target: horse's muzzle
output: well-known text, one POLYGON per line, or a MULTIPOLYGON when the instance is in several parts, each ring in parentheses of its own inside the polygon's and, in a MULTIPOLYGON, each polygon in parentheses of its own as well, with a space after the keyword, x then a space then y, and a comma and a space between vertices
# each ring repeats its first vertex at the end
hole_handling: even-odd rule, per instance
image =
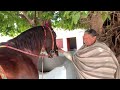
POLYGON ((50 53, 49 58, 53 58, 54 56, 58 56, 57 55, 54 50, 51 50, 50 53))

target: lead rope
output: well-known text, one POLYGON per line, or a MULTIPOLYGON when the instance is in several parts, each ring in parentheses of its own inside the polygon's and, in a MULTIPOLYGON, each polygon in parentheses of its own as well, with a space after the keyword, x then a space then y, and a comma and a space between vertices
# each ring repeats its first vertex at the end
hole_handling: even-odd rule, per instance
MULTIPOLYGON (((43 64, 44 56, 42 56, 42 80, 43 78, 43 64)), ((42 55, 44 55, 43 53, 42 55)))
POLYGON ((42 60, 42 80, 43 78, 43 58, 42 60))
MULTIPOLYGON (((40 53, 42 54, 42 58, 41 56, 42 62, 42 80, 43 78, 43 73, 44 75, 43 70, 44 66, 43 62, 45 54, 43 53, 45 52, 40 53)), ((44 40, 44 44, 41 50, 44 48, 46 47, 44 47, 45 43, 46 35, 46 31, 44 27, 43 26, 44 33, 44 37, 45 35, 44 40)))

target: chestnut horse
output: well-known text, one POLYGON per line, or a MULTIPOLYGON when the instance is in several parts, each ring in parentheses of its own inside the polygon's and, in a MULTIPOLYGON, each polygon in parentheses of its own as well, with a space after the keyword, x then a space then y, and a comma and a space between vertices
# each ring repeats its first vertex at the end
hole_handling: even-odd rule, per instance
POLYGON ((38 60, 40 56, 41 55, 39 55, 42 50, 47 52, 48 56, 47 54, 48 57, 53 57, 53 52, 54 54, 54 55, 58 55, 57 49, 58 49, 56 45, 56 35, 52 28, 47 26, 36 26, 38 27, 34 27, 27 30, 16 37, 6 42, 4 42, 0 43, 0 78, 15 79, 39 79, 38 66, 38 60))

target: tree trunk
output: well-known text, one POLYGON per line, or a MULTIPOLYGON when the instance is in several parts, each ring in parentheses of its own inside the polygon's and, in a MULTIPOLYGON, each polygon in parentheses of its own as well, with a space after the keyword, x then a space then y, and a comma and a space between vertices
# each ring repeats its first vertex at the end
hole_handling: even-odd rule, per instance
POLYGON ((100 12, 95 12, 97 13, 93 13, 90 20, 90 28, 91 28, 97 31, 98 34, 102 33, 103 28, 102 30, 103 24, 103 22, 102 17, 100 12))
POLYGON ((34 20, 33 20, 29 17, 28 16, 26 11, 19 11, 23 13, 22 14, 18 14, 23 18, 26 19, 31 26, 34 27, 35 23, 34 20))
POLYGON ((44 26, 44 25, 48 25, 49 27, 53 27, 51 25, 51 21, 49 20, 45 20, 41 18, 42 19, 38 18, 39 16, 42 12, 39 11, 39 13, 36 11, 34 11, 34 14, 32 18, 31 18, 28 16, 26 11, 20 11, 19 16, 20 16, 24 19, 27 20, 28 23, 33 27, 35 27, 39 25, 44 26))
POLYGON ((103 42, 107 44, 109 48, 113 51, 119 63, 120 63, 120 12, 117 13, 117 17, 116 15, 115 17, 116 12, 115 14, 114 12, 110 21, 110 26, 111 24, 110 29, 105 28, 105 32, 103 32, 103 23, 102 19, 101 14, 97 12, 96 14, 92 14, 91 18, 90 22, 91 20, 90 24, 91 28, 97 31, 98 35, 98 40, 103 42))

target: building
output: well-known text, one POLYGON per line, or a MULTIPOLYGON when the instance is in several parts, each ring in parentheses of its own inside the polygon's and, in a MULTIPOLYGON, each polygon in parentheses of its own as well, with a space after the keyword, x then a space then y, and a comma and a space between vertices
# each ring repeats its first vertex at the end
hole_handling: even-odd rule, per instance
POLYGON ((56 40, 57 46, 61 48, 66 51, 73 51, 79 49, 83 44, 83 38, 82 38, 84 34, 84 31, 86 30, 82 29, 76 29, 71 31, 67 30, 59 29, 54 29, 56 33, 57 36, 56 40))

